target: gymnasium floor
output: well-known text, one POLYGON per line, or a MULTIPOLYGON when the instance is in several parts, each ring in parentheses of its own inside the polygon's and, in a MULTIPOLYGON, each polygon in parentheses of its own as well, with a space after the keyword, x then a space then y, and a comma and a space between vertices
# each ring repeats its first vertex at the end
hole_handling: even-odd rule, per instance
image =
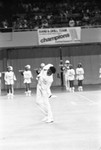
POLYGON ((50 101, 54 118, 54 123, 46 123, 42 122, 43 116, 40 111, 37 107, 35 103, 35 91, 34 89, 31 97, 26 97, 23 90, 15 91, 15 95, 14 99, 8 99, 4 91, 0 97, 0 150, 101 150, 101 85, 92 85, 90 86, 85 86, 83 92, 78 92, 70 93, 66 92, 64 88, 58 87, 53 88, 52 91, 58 98, 51 98, 50 101))

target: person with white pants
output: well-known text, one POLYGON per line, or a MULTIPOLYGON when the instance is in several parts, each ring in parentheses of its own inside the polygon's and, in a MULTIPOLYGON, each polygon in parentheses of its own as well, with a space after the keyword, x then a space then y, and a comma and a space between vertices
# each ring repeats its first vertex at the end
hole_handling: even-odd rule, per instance
POLYGON ((37 86, 37 89, 36 102, 39 107, 43 113, 45 117, 43 120, 44 121, 48 123, 54 122, 53 121, 53 115, 51 109, 51 107, 49 101, 49 91, 48 93, 49 87, 49 83, 53 82, 52 81, 52 77, 53 75, 56 71, 55 67, 53 66, 46 65, 43 69, 42 73, 40 73, 37 86))
POLYGON ((74 92, 74 88, 75 90, 74 86, 75 74, 75 70, 74 70, 72 65, 70 64, 68 72, 69 78, 70 89, 69 90, 70 92, 74 92))
POLYGON ((69 80, 68 69, 69 71, 70 62, 71 61, 67 60, 65 62, 64 68, 63 66, 64 76, 65 86, 67 91, 69 91, 70 87, 69 80))
POLYGON ((2 73, 0 71, 0 96, 1 94, 1 81, 2 73))
POLYGON ((78 82, 78 91, 83 91, 83 86, 84 74, 84 70, 81 63, 79 63, 76 69, 76 78, 78 82))
POLYGON ((31 70, 30 71, 31 66, 30 65, 26 65, 25 68, 24 73, 23 71, 24 83, 26 88, 25 91, 26 96, 31 96, 30 83, 31 85, 31 79, 33 79, 33 76, 31 70))
POLYGON ((16 77, 13 71, 13 67, 12 66, 8 66, 7 69, 7 73, 6 71, 4 77, 5 83, 6 86, 7 84, 7 94, 8 98, 13 98, 14 94, 14 86, 13 88, 14 84, 14 81, 16 81, 16 77))

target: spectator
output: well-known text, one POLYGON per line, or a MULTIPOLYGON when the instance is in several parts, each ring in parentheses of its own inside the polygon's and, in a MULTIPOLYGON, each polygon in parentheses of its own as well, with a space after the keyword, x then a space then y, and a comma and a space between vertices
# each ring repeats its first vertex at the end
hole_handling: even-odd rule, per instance
POLYGON ((74 19, 71 18, 69 21, 69 27, 74 27, 75 26, 75 22, 74 19))
POLYGON ((8 23, 6 19, 3 21, 2 22, 3 28, 7 29, 8 27, 8 23))
POLYGON ((63 27, 67 26, 72 27, 77 26, 96 25, 94 24, 100 25, 101 23, 100 19, 101 11, 100 4, 98 1, 92 0, 93 1, 89 0, 90 1, 84 0, 83 1, 77 0, 71 1, 65 0, 62 2, 57 3, 57 0, 53 2, 51 1, 45 1, 44 3, 40 1, 34 1, 34 4, 32 0, 28 3, 24 0, 20 0, 22 1, 18 3, 18 1, 11 3, 10 4, 5 2, 1 5, 0 9, 1 15, 3 19, 1 19, 1 27, 6 28, 11 27, 11 25, 13 24, 14 28, 19 29, 25 29, 30 28, 28 29, 38 28, 43 27, 41 28, 58 27, 63 27), (10 24, 10 20, 13 20, 13 17, 15 16, 13 23, 11 23, 10 24), (2 11, 2 10, 6 10, 7 11, 2 11), (43 17, 44 15, 45 17, 45 18, 43 17), (19 15, 19 20, 18 18, 19 15), (70 20, 68 19, 71 18, 70 20))
POLYGON ((45 18, 43 18, 42 21, 42 26, 40 27, 44 28, 48 28, 48 20, 45 18))

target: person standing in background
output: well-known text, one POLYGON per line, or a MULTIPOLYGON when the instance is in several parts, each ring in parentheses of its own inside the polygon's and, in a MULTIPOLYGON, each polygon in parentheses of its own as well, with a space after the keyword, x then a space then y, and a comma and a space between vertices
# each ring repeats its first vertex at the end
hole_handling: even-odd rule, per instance
POLYGON ((16 77, 13 71, 13 67, 12 66, 8 66, 7 68, 7 72, 5 72, 4 77, 5 83, 7 86, 7 94, 8 98, 13 98, 14 94, 14 86, 13 88, 14 84, 14 81, 16 81, 16 77))
POLYGON ((75 70, 74 70, 72 65, 70 64, 68 72, 68 76, 70 87, 69 91, 72 92, 74 92, 74 86, 75 74, 75 70))
POLYGON ((45 63, 41 63, 39 68, 35 69, 38 76, 39 73, 40 74, 43 69, 45 65, 45 63))
POLYGON ((23 72, 24 81, 25 87, 25 92, 26 96, 31 96, 31 92, 30 87, 32 77, 33 79, 32 73, 30 69, 31 69, 31 66, 30 65, 26 65, 25 68, 25 70, 23 72))
POLYGON ((101 78, 101 65, 100 63, 99 74, 99 78, 101 78))
POLYGON ((70 86, 69 83, 69 79, 68 72, 70 64, 70 61, 68 60, 66 60, 63 68, 64 75, 65 85, 67 91, 69 91, 70 86))
POLYGON ((83 91, 83 87, 82 83, 84 79, 84 70, 81 63, 79 63, 76 69, 76 80, 78 80, 78 91, 83 91))
POLYGON ((2 73, 0 71, 0 96, 1 94, 1 81, 2 73))

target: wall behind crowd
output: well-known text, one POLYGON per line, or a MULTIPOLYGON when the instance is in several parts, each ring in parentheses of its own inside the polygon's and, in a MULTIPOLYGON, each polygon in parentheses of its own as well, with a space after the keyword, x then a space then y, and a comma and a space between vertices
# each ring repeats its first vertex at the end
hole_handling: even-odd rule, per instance
MULTIPOLYGON (((53 86, 61 86, 61 81, 59 77, 58 79, 58 74, 60 74, 60 66, 59 68, 60 60, 60 47, 58 46, 49 46, 47 47, 35 47, 29 48, 31 47, 25 48, 20 48, 10 49, 12 48, 1 50, 0 53, 0 71, 5 71, 6 69, 6 65, 9 64, 13 66, 14 67, 14 71, 17 78, 17 80, 15 83, 15 88, 24 88, 23 79, 23 78, 19 72, 20 69, 24 69, 24 67, 26 64, 30 64, 31 66, 31 70, 33 74, 34 77, 32 81, 31 87, 36 87, 37 82, 36 79, 36 74, 37 76, 35 69, 39 67, 42 62, 46 64, 49 63, 51 63, 56 67, 57 71, 57 72, 54 77, 54 81, 53 86)), ((98 45, 97 43, 93 44, 89 43, 91 44, 82 44, 70 45, 66 45, 61 47, 63 62, 64 63, 66 59, 69 59, 71 63, 74 67, 75 70, 76 68, 78 63, 81 62, 83 66, 85 71, 85 75, 84 84, 98 84, 100 83, 99 74, 99 69, 101 61, 101 46, 100 42, 98 45)), ((4 89, 6 88, 4 84, 3 77, 2 79, 2 88, 4 89)), ((75 84, 77 84, 77 82, 75 79, 75 84)))

